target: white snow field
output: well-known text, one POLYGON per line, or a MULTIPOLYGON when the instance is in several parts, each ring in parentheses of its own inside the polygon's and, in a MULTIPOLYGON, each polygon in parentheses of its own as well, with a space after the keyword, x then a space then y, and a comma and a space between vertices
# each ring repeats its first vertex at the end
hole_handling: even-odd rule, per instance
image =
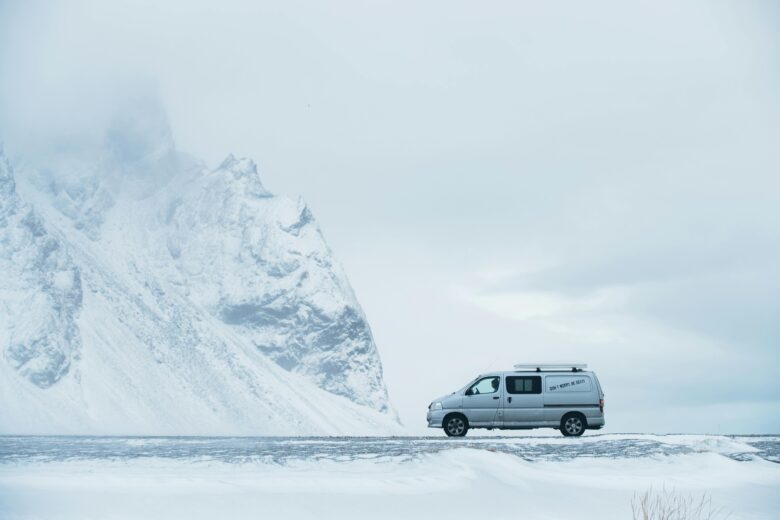
POLYGON ((632 518, 631 501, 633 494, 664 487, 696 497, 708 492, 714 505, 733 519, 772 519, 780 516, 780 465, 777 460, 780 437, 601 435, 576 439, 527 437, 454 440, 439 438, 61 438, 0 437, 0 519, 264 519, 360 518, 381 519, 448 518, 609 519, 632 518))

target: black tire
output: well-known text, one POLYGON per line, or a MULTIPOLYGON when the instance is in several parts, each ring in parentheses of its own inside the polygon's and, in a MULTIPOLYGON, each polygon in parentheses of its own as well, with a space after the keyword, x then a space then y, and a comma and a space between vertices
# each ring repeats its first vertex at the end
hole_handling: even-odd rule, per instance
POLYGON ((458 414, 452 414, 444 418, 443 426, 444 430, 448 437, 461 437, 465 436, 468 430, 468 422, 465 416, 458 414))
POLYGON ((561 433, 566 436, 578 437, 582 435, 587 427, 586 417, 579 413, 568 413, 561 419, 560 428, 561 433))

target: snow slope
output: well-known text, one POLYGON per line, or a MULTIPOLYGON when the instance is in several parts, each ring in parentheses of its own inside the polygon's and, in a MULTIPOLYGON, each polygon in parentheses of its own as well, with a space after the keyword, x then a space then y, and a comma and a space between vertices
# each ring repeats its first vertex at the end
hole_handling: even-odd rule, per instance
MULTIPOLYGON (((82 305, 80 272, 59 240, 47 232, 40 218, 31 207, 19 198, 12 170, 0 153, 0 274, 0 295, 0 343, 4 348, 4 362, 21 376, 43 390, 49 388, 67 374, 73 362, 78 359, 81 341, 76 319, 82 305)), ((3 394, 6 401, 11 395, 3 394)))
MULTIPOLYGON (((560 519, 631 519, 631 498, 652 488, 672 490, 679 494, 696 498, 709 493, 714 507, 725 514, 713 518, 775 519, 780 508, 780 465, 760 458, 738 462, 720 453, 720 445, 726 450, 751 451, 751 446, 736 447, 739 441, 703 442, 701 437, 682 440, 695 448, 692 453, 677 455, 601 458, 582 457, 564 461, 529 461, 511 454, 464 447, 457 441, 447 441, 449 450, 409 457, 356 454, 348 459, 310 457, 281 463, 254 459, 230 463, 217 459, 155 457, 156 439, 136 439, 150 454, 144 458, 62 460, 51 462, 28 461, 0 464, 0 516, 7 519, 146 518, 176 519, 281 517, 290 519, 341 518, 403 519, 457 517, 560 519)), ((568 445, 579 445, 583 439, 566 439, 568 445)), ((411 442, 397 439, 388 442, 411 442)))
POLYGON ((400 428, 384 387, 381 364, 368 324, 341 268, 334 260, 311 213, 302 201, 274 196, 263 187, 253 162, 230 157, 214 171, 176 152, 166 128, 139 128, 126 124, 109 137, 103 154, 93 161, 64 161, 56 171, 32 170, 17 178, 0 151, 0 353, 0 433, 270 434, 360 434, 398 432, 400 428))

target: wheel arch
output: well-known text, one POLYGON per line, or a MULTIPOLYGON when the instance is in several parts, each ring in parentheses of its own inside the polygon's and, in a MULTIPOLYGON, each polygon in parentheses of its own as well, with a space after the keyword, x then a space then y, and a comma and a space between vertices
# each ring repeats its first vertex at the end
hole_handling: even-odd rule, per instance
POLYGON ((567 417, 574 416, 578 416, 585 422, 583 423, 587 425, 587 418, 585 414, 583 412, 575 410, 571 410, 563 414, 561 418, 561 421, 565 420, 567 417))
POLYGON ((442 427, 445 429, 447 421, 451 418, 455 416, 461 417, 464 421, 467 428, 470 428, 468 417, 460 411, 453 411, 448 413, 443 417, 442 422, 442 427))

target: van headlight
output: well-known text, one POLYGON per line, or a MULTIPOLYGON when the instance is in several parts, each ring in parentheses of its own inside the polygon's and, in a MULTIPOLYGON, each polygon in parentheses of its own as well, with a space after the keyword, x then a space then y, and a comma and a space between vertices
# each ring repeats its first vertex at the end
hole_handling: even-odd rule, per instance
POLYGON ((440 410, 443 408, 441 402, 434 402, 429 406, 430 410, 440 410))

